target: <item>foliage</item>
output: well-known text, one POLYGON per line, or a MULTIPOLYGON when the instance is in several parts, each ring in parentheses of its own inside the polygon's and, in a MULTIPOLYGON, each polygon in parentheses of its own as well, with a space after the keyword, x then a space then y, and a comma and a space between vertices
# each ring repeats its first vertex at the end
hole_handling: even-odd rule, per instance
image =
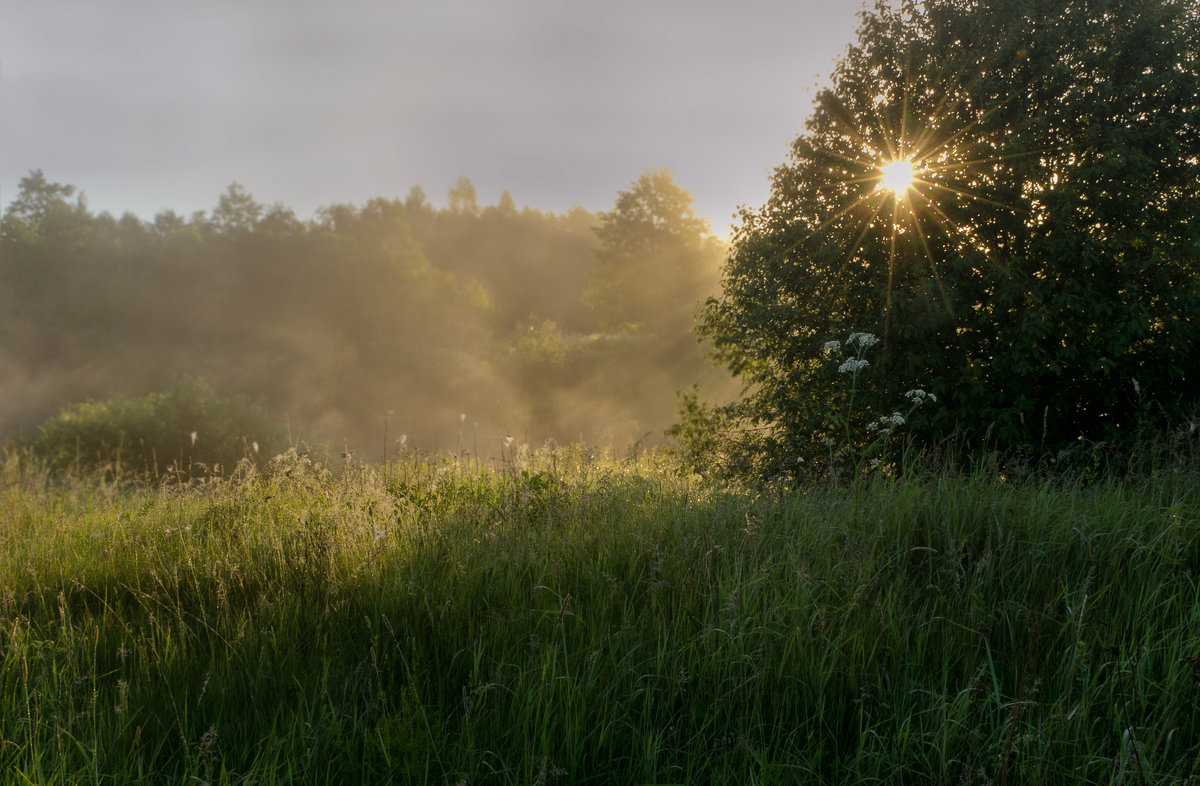
POLYGON ((844 475, 854 479, 870 472, 895 473, 897 469, 889 452, 894 434, 907 425, 918 408, 927 403, 936 403, 936 396, 916 387, 904 393, 906 412, 894 411, 890 414, 877 415, 856 406, 859 391, 871 363, 868 356, 879 340, 871 334, 856 332, 849 335, 845 340, 830 340, 824 345, 823 350, 831 365, 836 365, 837 373, 847 380, 845 396, 831 402, 825 426, 818 434, 828 451, 827 472, 830 478, 836 479, 844 475))
POLYGON ((883 411, 909 388, 926 388, 940 404, 909 424, 913 437, 926 446, 953 434, 970 446, 1052 455, 1083 440, 1128 443, 1143 425, 1186 422, 1198 402, 1194 380, 1200 373, 1200 222, 1200 16, 1192 3, 1175 0, 1062 0, 1041 3, 988 0, 880 3, 864 16, 857 40, 842 59, 785 164, 774 170, 770 201, 742 214, 720 295, 706 306, 703 328, 719 360, 740 377, 750 394, 723 412, 733 425, 768 427, 760 439, 774 466, 817 455, 824 412, 844 399, 846 391, 820 360, 824 343, 853 329, 881 337, 870 386, 856 393, 867 410, 883 411), (892 159, 912 161, 917 180, 897 193, 880 187, 884 167, 892 159))
POLYGON ((510 349, 515 366, 521 374, 526 386, 532 388, 542 387, 550 383, 550 376, 562 370, 572 349, 568 338, 552 320, 541 319, 531 321, 518 337, 510 349))
POLYGON ((219 198, 217 207, 213 210, 210 222, 210 226, 219 233, 230 235, 246 234, 254 230, 263 216, 263 207, 239 184, 234 181, 219 198))
POLYGON ((665 432, 670 441, 668 449, 674 456, 681 468, 689 472, 729 478, 750 474, 744 461, 737 460, 747 458, 746 451, 738 451, 738 447, 745 444, 746 439, 732 439, 729 419, 722 416, 722 411, 702 398, 699 385, 694 385, 691 390, 677 392, 677 421, 665 432))
POLYGON ((684 325, 684 335, 693 322, 693 313, 714 286, 716 269, 723 250, 711 236, 707 222, 693 215, 691 194, 676 183, 670 170, 645 170, 629 189, 619 192, 613 210, 602 214, 596 233, 600 241, 595 268, 584 299, 607 327, 642 326, 654 331, 684 325))
MULTIPOLYGON (((19 194, 5 213, 13 219, 5 227, 6 232, 17 229, 21 225, 35 232, 42 230, 44 224, 54 212, 70 207, 66 200, 75 194, 74 186, 53 183, 47 180, 42 170, 38 169, 21 179, 19 186, 19 194)), ((79 202, 76 206, 81 208, 83 203, 79 202)))
POLYGON ((170 479, 184 479, 216 473, 230 473, 242 459, 261 464, 284 448, 284 436, 262 408, 243 397, 223 397, 201 380, 182 378, 165 392, 122 396, 70 405, 44 423, 29 444, 33 457, 55 473, 105 471, 119 475, 127 473, 170 479))
POLYGON ((181 783, 961 783, 965 784, 1188 783, 1198 773, 1195 742, 1200 723, 1200 499, 1193 464, 1125 483, 1017 484, 990 474, 861 481, 844 490, 773 496, 720 492, 653 462, 602 462, 577 451, 520 448, 500 472, 470 472, 462 464, 405 460, 377 469, 352 466, 336 476, 295 450, 235 480, 146 489, 45 481, 12 459, 0 465, 0 647, 0 770, 10 782, 181 783))
POLYGON ((717 407, 702 401, 698 385, 689 393, 679 395, 678 422, 666 433, 672 440, 671 450, 684 467, 691 471, 727 481, 757 479, 785 485, 818 478, 834 481, 853 480, 872 474, 899 475, 907 468, 892 449, 897 432, 903 432, 921 406, 937 403, 937 396, 919 388, 907 390, 896 404, 906 410, 880 414, 863 407, 860 397, 873 370, 868 356, 879 340, 871 334, 854 332, 844 339, 827 341, 822 350, 825 373, 840 377, 845 394, 828 401, 809 442, 791 449, 774 441, 780 433, 769 424, 737 416, 744 403, 717 407), (813 455, 812 443, 820 445, 824 456, 813 455))
POLYGON ((464 176, 460 176, 449 190, 448 197, 448 206, 451 212, 470 215, 477 215, 480 209, 478 203, 476 189, 469 179, 464 176))
POLYGON ((506 191, 495 206, 480 206, 474 185, 464 176, 450 188, 445 209, 433 206, 418 186, 403 200, 377 198, 360 205, 332 204, 304 221, 283 205, 263 206, 236 182, 220 195, 213 210, 185 218, 166 210, 151 221, 91 213, 73 187, 52 183, 39 171, 30 173, 3 217, 0 238, 0 332, 10 339, 0 346, 0 436, 31 430, 60 408, 91 396, 161 389, 172 374, 199 375, 223 390, 249 391, 306 437, 386 455, 378 437, 384 420, 422 449, 454 446, 462 412, 491 432, 480 443, 494 447, 505 432, 526 432, 538 439, 605 439, 624 445, 670 422, 673 392, 708 374, 691 335, 691 308, 715 289, 715 267, 707 289, 674 290, 664 277, 641 308, 656 315, 676 312, 680 292, 691 300, 682 319, 660 320, 626 331, 608 330, 584 302, 600 247, 600 217, 578 207, 562 215, 518 207, 506 191), (545 335, 540 347, 528 344, 530 325, 545 335))

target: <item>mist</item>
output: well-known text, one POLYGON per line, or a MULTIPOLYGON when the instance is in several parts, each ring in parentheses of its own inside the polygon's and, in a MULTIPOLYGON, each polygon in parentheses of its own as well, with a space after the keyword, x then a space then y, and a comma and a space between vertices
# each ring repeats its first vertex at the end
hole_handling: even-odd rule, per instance
POLYGON ((717 290, 725 248, 693 212, 691 197, 666 170, 648 170, 616 195, 611 210, 553 212, 518 206, 506 190, 495 205, 479 205, 472 181, 460 177, 439 207, 417 185, 404 197, 328 206, 304 220, 283 204, 264 205, 234 182, 209 210, 183 217, 166 210, 151 220, 91 212, 74 186, 51 182, 39 171, 31 172, 3 214, 0 263, 0 438, 31 436, 46 419, 73 402, 161 390, 180 377, 199 378, 223 394, 247 396, 261 403, 294 441, 348 450, 364 461, 378 461, 404 450, 499 459, 507 446, 578 442, 623 451, 658 442, 675 417, 675 393, 700 383, 710 398, 733 395, 731 379, 707 362, 692 331, 698 307, 717 290))

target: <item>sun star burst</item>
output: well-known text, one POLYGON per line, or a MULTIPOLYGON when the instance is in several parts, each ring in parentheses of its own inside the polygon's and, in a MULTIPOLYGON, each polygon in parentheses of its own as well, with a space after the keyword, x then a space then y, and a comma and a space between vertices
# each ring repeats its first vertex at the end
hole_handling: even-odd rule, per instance
POLYGON ((912 185, 914 178, 914 167, 912 161, 908 159, 896 159, 886 163, 880 168, 882 173, 880 180, 880 187, 890 190, 897 196, 902 196, 912 185))

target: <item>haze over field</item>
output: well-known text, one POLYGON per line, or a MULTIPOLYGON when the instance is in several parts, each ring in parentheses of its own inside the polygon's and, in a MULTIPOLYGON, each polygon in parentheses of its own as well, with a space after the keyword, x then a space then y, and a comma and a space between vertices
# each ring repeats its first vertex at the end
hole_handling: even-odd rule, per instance
POLYGON ((238 459, 252 442, 282 448, 263 421, 287 422, 293 438, 346 447, 376 461, 404 449, 449 449, 490 458, 550 439, 622 447, 660 436, 673 421, 676 392, 703 381, 709 391, 731 393, 729 378, 703 359, 693 329, 699 304, 715 293, 724 247, 691 211, 691 199, 666 170, 647 170, 617 196, 610 212, 518 210, 506 191, 495 205, 480 205, 473 183, 463 177, 448 191, 446 208, 436 208, 416 186, 403 200, 376 198, 361 206, 331 205, 307 222, 283 206, 265 207, 238 184, 229 187, 213 211, 185 218, 166 210, 147 223, 127 213, 121 220, 88 211, 70 186, 49 181, 39 170, 25 178, 3 218, 0 250, 0 334, 12 338, 0 350, 0 435, 29 434, 58 409, 74 402, 173 390, 167 401, 117 407, 124 415, 84 417, 111 425, 114 418, 138 425, 102 439, 74 419, 62 439, 64 460, 72 460, 80 438, 129 455, 124 443, 167 440, 144 453, 181 458, 194 447, 220 440, 223 465, 238 459), (271 418, 247 418, 205 393, 210 384, 218 395, 246 395, 264 404, 271 418))
MULTIPOLYGON (((9 211, 24 199, 23 223, 34 236, 7 231, 5 346, 0 349, 0 434, 27 433, 60 407, 83 398, 161 390, 179 373, 207 380, 223 393, 250 393, 306 435, 382 448, 383 421, 425 447, 459 447, 463 421, 473 447, 478 422, 490 452, 509 431, 535 442, 550 437, 628 444, 671 424, 675 392, 699 380, 732 391, 699 356, 688 315, 717 288, 717 272, 735 209, 766 199, 768 176, 812 107, 812 90, 850 41, 860 3, 757 1, 697 7, 686 2, 559 5, 521 0, 433 4, 349 2, 158 4, 0 1, 0 204, 9 211), (621 192, 644 172, 662 169, 695 201, 670 208, 690 250, 691 279, 643 286, 605 260, 595 232, 621 192), (36 171, 42 192, 20 185, 36 171), (358 272, 344 265, 347 253, 360 255, 358 272)), ((656 250, 661 266, 681 252, 656 250)))

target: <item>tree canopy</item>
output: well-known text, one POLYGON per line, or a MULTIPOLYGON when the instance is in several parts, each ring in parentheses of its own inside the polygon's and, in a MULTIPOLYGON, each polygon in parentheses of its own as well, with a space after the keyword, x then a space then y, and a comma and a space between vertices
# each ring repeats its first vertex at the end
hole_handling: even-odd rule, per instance
MULTIPOLYGON (((184 217, 166 210, 148 223, 133 215, 92 214, 73 186, 57 184, 35 170, 0 221, 0 356, 0 437, 45 425, 44 445, 72 445, 76 435, 89 434, 98 457, 126 438, 153 442, 143 424, 158 417, 154 399, 182 375, 211 384, 214 395, 247 394, 290 423, 295 435, 385 455, 380 429, 386 418, 391 440, 404 433, 410 448, 462 447, 462 430, 480 424, 478 449, 496 452, 500 434, 517 433, 529 441, 584 439, 623 446, 670 423, 675 390, 707 374, 691 332, 695 305, 716 289, 715 265, 708 290, 689 289, 687 320, 611 330, 583 300, 600 262, 602 217, 578 207, 560 215, 518 206, 508 191, 494 205, 480 206, 473 183, 463 176, 448 190, 444 208, 434 207, 418 185, 403 199, 374 198, 362 205, 332 204, 303 221, 284 205, 264 206, 236 182, 220 195, 213 210, 184 217), (87 411, 94 427, 77 430, 75 414, 87 411), (97 407, 69 408, 84 399, 99 400, 97 407), (66 420, 46 420, 57 410, 66 420)), ((652 289, 660 308, 635 287, 645 314, 675 313, 676 289, 652 289)), ((194 423, 172 439, 213 431, 210 425, 194 423)), ((185 454, 173 447, 162 455, 176 461, 185 454)))
POLYGON ((691 326, 696 309, 714 286, 723 248, 712 237, 708 222, 694 215, 692 195, 678 184, 669 170, 645 170, 629 188, 619 192, 612 210, 601 214, 596 233, 601 243, 585 299, 604 324, 615 327, 625 325, 660 327, 691 326))
POLYGON ((811 454, 832 412, 846 409, 846 378, 821 354, 825 343, 859 330, 879 336, 857 403, 864 421, 872 408, 889 412, 907 389, 921 387, 940 400, 907 425, 925 443, 955 432, 975 445, 1044 452, 1064 450, 1082 439, 1120 441, 1146 422, 1178 422, 1194 413, 1200 384, 1200 70, 1200 9, 1184 0, 908 0, 896 6, 882 2, 864 14, 858 35, 818 96, 810 121, 772 177, 769 202, 742 213, 719 297, 708 302, 703 327, 719 358, 752 392, 724 414, 758 438, 760 451, 779 467, 811 454))

